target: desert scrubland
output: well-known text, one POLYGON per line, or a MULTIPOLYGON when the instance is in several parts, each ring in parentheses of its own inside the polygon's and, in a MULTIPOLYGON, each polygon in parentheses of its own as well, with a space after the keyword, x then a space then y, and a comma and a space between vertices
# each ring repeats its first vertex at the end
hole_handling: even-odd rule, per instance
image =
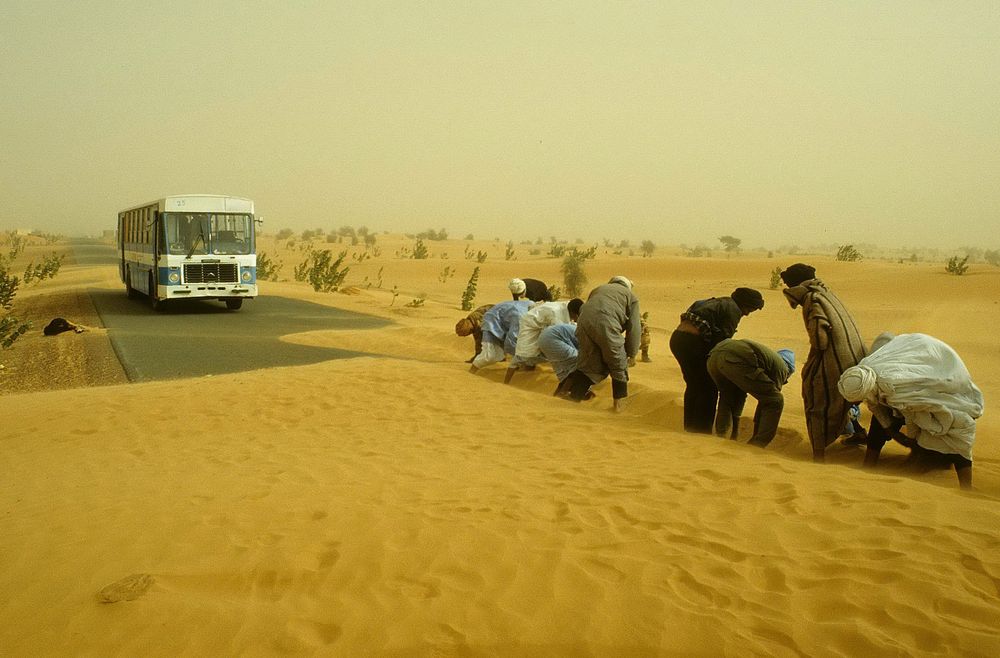
MULTIPOLYGON (((364 351, 374 356, 184 380, 127 383, 86 291, 122 288, 114 268, 65 262, 57 277, 20 291, 16 308, 36 324, 10 351, 0 352, 0 620, 0 653, 7 655, 666 655, 998 655, 1000 648, 1000 446, 994 401, 1000 393, 1000 268, 979 264, 962 276, 948 275, 940 261, 836 261, 831 254, 745 253, 694 258, 664 246, 645 259, 637 248, 600 247, 584 267, 591 287, 621 273, 632 279, 652 330, 652 360, 632 367, 629 407, 613 415, 609 382, 596 386, 597 398, 579 405, 551 398, 556 378, 544 365, 504 386, 502 364, 469 374, 472 340, 454 335, 462 294, 474 267, 481 267, 475 304, 508 300, 507 279, 524 275, 562 286, 561 259, 546 256, 550 245, 514 244, 514 260, 505 260, 506 240, 427 240, 428 259, 407 258, 413 238, 378 234, 374 250, 316 239, 313 249, 348 250, 349 271, 339 292, 323 293, 293 279, 293 268, 306 257, 302 241, 263 236, 257 249, 284 264, 275 281, 261 281, 261 294, 295 297, 394 320, 386 329, 286 335, 288 341, 364 351), (867 341, 883 331, 929 333, 953 345, 987 398, 974 452, 975 491, 961 492, 952 471, 909 472, 900 446, 887 445, 879 469, 861 470, 862 448, 832 445, 825 465, 812 464, 796 374, 785 389, 786 404, 778 436, 767 450, 681 431, 683 381, 667 345, 679 315, 692 301, 747 285, 763 291, 766 307, 743 320, 737 336, 795 350, 801 368, 808 350, 801 317, 769 283, 773 268, 807 261, 852 311, 867 341), (89 331, 44 338, 39 329, 57 315, 86 326, 89 331)), ((32 244, 22 259, 53 247, 32 244)), ((755 403, 749 400, 743 438, 755 403)))

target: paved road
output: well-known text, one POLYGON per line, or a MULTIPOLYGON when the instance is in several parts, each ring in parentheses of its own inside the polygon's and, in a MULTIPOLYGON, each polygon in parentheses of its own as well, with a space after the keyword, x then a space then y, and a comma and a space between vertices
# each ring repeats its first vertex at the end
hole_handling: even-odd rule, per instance
MULTIPOLYGON (((119 290, 93 289, 89 291, 96 308, 109 332, 112 344, 130 380, 141 381, 230 373, 275 366, 290 366, 358 356, 359 352, 290 344, 279 341, 279 336, 311 330, 376 328, 390 323, 386 320, 288 298, 263 295, 245 303, 240 311, 230 311, 219 301, 184 300, 169 303, 163 312, 153 312, 145 296, 127 299, 123 287, 119 290)), ((117 268, 114 248, 79 240, 74 246, 76 263, 117 268)))

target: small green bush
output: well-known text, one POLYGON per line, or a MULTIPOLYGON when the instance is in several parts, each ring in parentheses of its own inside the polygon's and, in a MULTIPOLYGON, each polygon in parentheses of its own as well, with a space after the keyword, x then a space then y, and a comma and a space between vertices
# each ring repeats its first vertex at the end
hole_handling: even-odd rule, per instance
POLYGON ((461 309, 467 311, 471 311, 475 300, 478 280, 480 272, 480 268, 476 266, 471 275, 461 299, 461 309))
POLYGON ((966 256, 960 260, 957 256, 952 256, 946 264, 945 268, 948 273, 960 276, 964 274, 968 271, 969 267, 967 263, 969 256, 966 256))

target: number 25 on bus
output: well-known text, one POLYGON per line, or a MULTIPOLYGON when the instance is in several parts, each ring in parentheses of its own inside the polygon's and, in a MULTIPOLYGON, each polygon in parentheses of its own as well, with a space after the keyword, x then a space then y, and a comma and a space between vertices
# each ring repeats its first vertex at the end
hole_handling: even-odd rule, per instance
POLYGON ((240 309, 244 299, 252 299, 257 295, 254 205, 252 201, 244 198, 214 195, 167 196, 153 202, 121 211, 118 215, 117 244, 121 277, 129 298, 145 293, 154 309, 161 311, 168 300, 197 298, 222 300, 230 310, 240 309))

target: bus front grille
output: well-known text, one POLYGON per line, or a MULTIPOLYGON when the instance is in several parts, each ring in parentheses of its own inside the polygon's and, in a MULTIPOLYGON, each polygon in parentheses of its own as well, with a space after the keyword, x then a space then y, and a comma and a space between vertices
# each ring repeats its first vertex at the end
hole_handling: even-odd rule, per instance
POLYGON ((188 263, 184 265, 184 282, 189 284, 194 283, 234 283, 238 282, 237 264, 233 263, 188 263))

